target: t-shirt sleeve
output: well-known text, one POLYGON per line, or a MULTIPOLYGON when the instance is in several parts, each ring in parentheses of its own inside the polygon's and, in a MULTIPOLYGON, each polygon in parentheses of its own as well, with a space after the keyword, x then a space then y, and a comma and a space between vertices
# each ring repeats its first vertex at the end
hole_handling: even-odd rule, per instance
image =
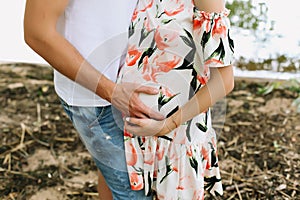
POLYGON ((193 36, 196 47, 196 53, 194 63, 195 70, 201 74, 201 71, 210 67, 221 67, 230 65, 233 63, 234 55, 234 43, 231 37, 230 32, 230 22, 228 16, 230 11, 226 9, 220 13, 209 13, 198 10, 195 6, 194 10, 193 21, 193 36))

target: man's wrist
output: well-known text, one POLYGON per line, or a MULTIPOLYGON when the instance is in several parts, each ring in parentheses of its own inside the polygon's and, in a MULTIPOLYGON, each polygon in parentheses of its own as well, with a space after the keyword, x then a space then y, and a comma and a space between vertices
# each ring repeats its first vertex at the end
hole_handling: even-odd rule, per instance
POLYGON ((113 95, 116 85, 117 84, 108 79, 104 77, 99 80, 97 89, 96 93, 97 95, 111 103, 112 101, 113 95))

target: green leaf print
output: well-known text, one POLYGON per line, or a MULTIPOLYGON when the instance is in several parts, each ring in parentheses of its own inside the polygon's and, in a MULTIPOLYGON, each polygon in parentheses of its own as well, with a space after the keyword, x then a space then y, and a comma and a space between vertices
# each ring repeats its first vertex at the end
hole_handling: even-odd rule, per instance
POLYGON ((205 184, 204 187, 207 191, 208 190, 209 193, 214 186, 215 184, 216 183, 221 181, 221 179, 219 179, 215 176, 211 176, 213 177, 204 177, 205 184))
POLYGON ((179 106, 177 105, 176 107, 169 112, 166 116, 166 118, 170 117, 172 115, 178 110, 179 110, 179 106))
POLYGON ((220 37, 220 43, 218 47, 219 48, 215 48, 217 49, 213 52, 212 53, 208 58, 207 60, 209 60, 209 59, 217 57, 219 54, 219 59, 216 60, 224 61, 223 60, 225 56, 225 50, 223 42, 223 41, 220 37))
POLYGON ((183 40, 185 43, 185 44, 194 49, 195 47, 196 49, 196 47, 193 37, 191 33, 185 29, 184 28, 185 34, 186 32, 187 37, 182 35, 183 36, 180 36, 183 40))
POLYGON ((195 94, 195 92, 197 88, 197 82, 198 84, 197 77, 197 73, 195 69, 193 67, 192 74, 193 77, 190 83, 189 98, 190 100, 195 94))
POLYGON ((200 83, 195 91, 196 94, 202 86, 202 84, 200 83))
POLYGON ((191 137, 190 132, 191 124, 192 120, 189 120, 187 123, 186 135, 188 139, 189 142, 191 142, 191 137))
POLYGON ((176 19, 173 19, 175 18, 171 19, 165 19, 161 20, 162 25, 163 24, 167 24, 176 19))
POLYGON ((207 132, 208 129, 206 125, 202 125, 202 124, 197 122, 196 124, 197 128, 198 128, 203 132, 207 132))
POLYGON ((173 141, 173 139, 169 137, 164 135, 165 136, 157 136, 160 138, 167 140, 171 142, 173 141))
POLYGON ((168 175, 169 175, 173 172, 173 168, 172 170, 171 165, 167 156, 165 156, 166 164, 166 173, 162 178, 160 181, 161 184, 164 180, 165 179, 166 179, 168 175))
POLYGON ((146 196, 150 196, 152 193, 152 188, 151 190, 152 183, 151 179, 150 172, 147 173, 149 182, 148 187, 148 194, 147 192, 146 196))
POLYGON ((138 69, 140 69, 143 65, 143 60, 146 56, 150 57, 155 51, 157 47, 154 47, 155 43, 155 40, 153 39, 151 44, 149 48, 145 51, 143 53, 140 59, 139 60, 138 65, 138 69))
MULTIPOLYGON (((151 31, 146 31, 145 25, 143 23, 143 28, 141 30, 141 35, 139 43, 139 46, 141 46, 141 43, 147 38, 149 34, 155 30, 156 29, 149 30, 151 31)), ((145 19, 146 21, 146 16, 145 19)))
POLYGON ((210 145, 212 150, 211 153, 211 166, 214 167, 218 167, 218 161, 215 148, 214 147, 212 143, 210 141, 209 143, 210 145))
POLYGON ((191 43, 191 42, 188 38, 184 36, 180 36, 181 38, 187 46, 192 47, 193 47, 193 43, 191 43))
POLYGON ((160 92, 158 100, 158 110, 160 111, 163 105, 164 106, 166 104, 179 94, 181 93, 178 93, 170 97, 166 97, 166 96, 161 93, 163 92, 160 92))
POLYGON ((134 33, 134 26, 132 22, 129 27, 129 34, 128 32, 129 35, 129 39, 134 33))
POLYGON ((209 111, 208 113, 209 109, 208 108, 208 110, 205 114, 205 122, 204 120, 205 125, 207 125, 208 117, 209 111))
POLYGON ((184 61, 182 65, 176 68, 177 69, 192 69, 193 67, 193 62, 196 51, 196 46, 193 37, 190 32, 185 29, 184 30, 187 36, 180 36, 184 42, 187 46, 191 47, 191 49, 187 55, 185 56, 184 61))
POLYGON ((229 42, 229 46, 232 52, 234 52, 234 41, 231 39, 230 34, 228 29, 228 34, 227 32, 229 42))
POLYGON ((185 56, 184 61, 181 66, 178 67, 174 69, 176 70, 180 70, 193 69, 193 62, 196 50, 197 49, 191 49, 193 50, 189 50, 191 51, 185 56))
POLYGON ((198 174, 198 161, 193 157, 189 158, 189 159, 191 167, 195 170, 196 174, 198 174))
POLYGON ((205 48, 205 47, 211 36, 211 31, 208 32, 204 31, 202 38, 200 43, 202 48, 203 48, 203 52, 205 48))
POLYGON ((223 61, 225 54, 225 50, 223 42, 221 38, 220 39, 220 43, 216 50, 205 60, 210 60, 212 58, 216 58, 219 54, 219 59, 217 59, 217 60, 223 61))

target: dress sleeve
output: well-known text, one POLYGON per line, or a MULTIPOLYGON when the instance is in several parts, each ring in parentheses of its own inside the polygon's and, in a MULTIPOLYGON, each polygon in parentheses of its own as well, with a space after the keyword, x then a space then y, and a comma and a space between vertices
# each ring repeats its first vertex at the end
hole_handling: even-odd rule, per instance
POLYGON ((196 54, 194 60, 194 67, 197 72, 201 74, 205 73, 205 71, 209 71, 209 67, 221 67, 231 65, 233 61, 234 57, 233 55, 234 51, 234 43, 230 36, 230 22, 228 18, 229 10, 225 9, 222 13, 209 13, 201 11, 194 7, 193 24, 193 36, 196 47, 196 54))

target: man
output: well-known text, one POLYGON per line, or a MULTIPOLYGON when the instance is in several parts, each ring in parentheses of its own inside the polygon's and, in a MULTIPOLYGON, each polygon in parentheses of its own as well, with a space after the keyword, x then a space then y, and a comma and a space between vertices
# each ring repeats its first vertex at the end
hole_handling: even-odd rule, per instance
POLYGON ((55 89, 62 102, 65 110, 72 121, 82 140, 91 154, 97 166, 104 176, 105 180, 99 171, 98 190, 100 199, 149 199, 153 197, 144 197, 144 191, 131 191, 126 168, 123 139, 123 121, 120 113, 113 109, 110 103, 124 114, 140 118, 150 117, 161 120, 162 116, 143 104, 138 97, 139 93, 158 94, 157 90, 153 88, 144 86, 140 87, 130 83, 116 84, 115 82, 119 68, 123 61, 123 55, 126 50, 127 36, 127 31, 136 1, 130 0, 112 0, 108 1, 100 0, 27 0, 24 21, 24 37, 27 44, 54 68, 54 77, 55 89), (106 182, 109 188, 105 187, 106 182))

